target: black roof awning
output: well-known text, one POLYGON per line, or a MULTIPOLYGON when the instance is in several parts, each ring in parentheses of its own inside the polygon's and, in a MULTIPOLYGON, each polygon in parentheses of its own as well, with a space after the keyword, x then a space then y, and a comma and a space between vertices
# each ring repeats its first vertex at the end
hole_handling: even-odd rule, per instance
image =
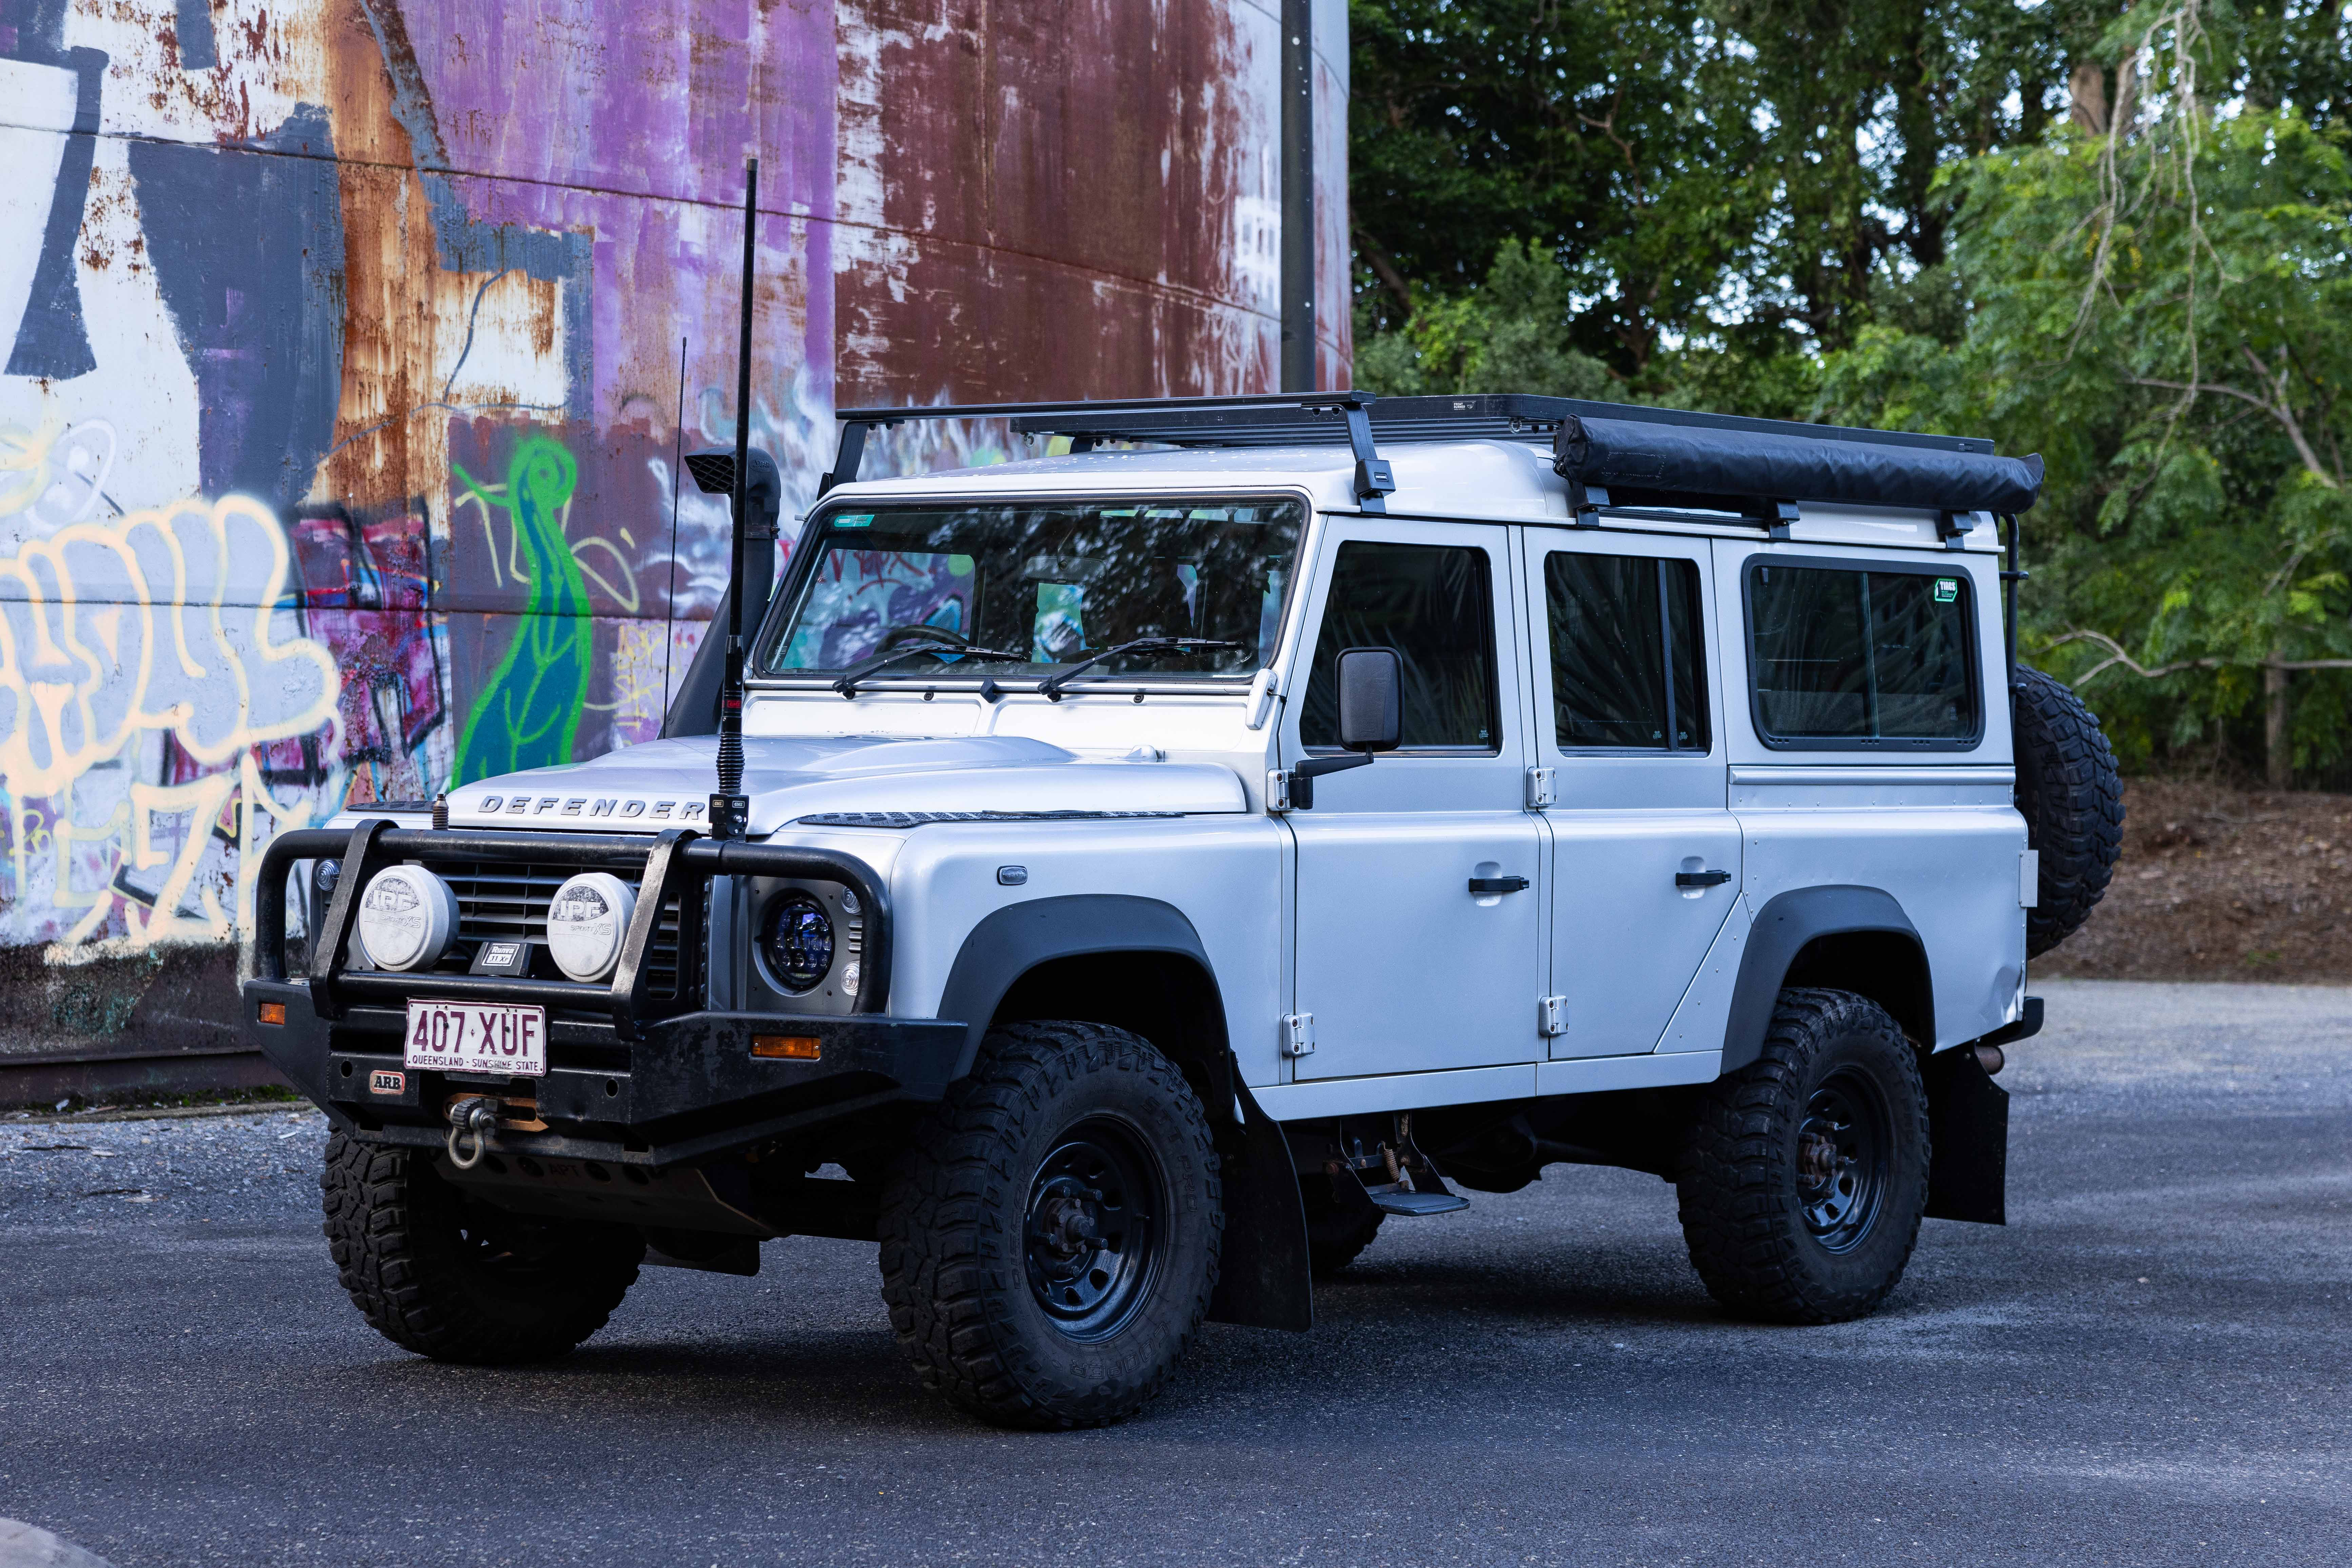
POLYGON ((1855 504, 1942 512, 2015 514, 2032 507, 2038 497, 2044 468, 2039 454, 2015 459, 1979 452, 1937 450, 1925 446, 1571 415, 1562 420, 1554 433, 1554 469, 1571 483, 1619 492, 1752 497, 1775 501, 1855 504))

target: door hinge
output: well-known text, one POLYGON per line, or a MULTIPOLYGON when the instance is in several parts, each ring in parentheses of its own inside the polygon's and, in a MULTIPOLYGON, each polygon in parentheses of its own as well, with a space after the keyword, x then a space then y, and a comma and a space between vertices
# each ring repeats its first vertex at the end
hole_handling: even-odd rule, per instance
POLYGON ((1567 1012, 1568 998, 1562 995, 1539 998, 1539 1033, 1545 1037, 1559 1037, 1568 1033, 1567 1012))
POLYGON ((1267 771, 1265 781, 1265 810, 1272 814, 1286 813, 1292 810, 1291 789, 1291 775, 1288 770, 1276 769, 1267 771))
POLYGON ((2021 851, 2019 865, 2019 903, 2021 907, 2030 909, 2038 906, 2039 861, 2038 850, 2021 851))
POLYGON ((1315 1049, 1314 1014, 1298 1013, 1283 1016, 1284 1048, 1286 1054, 1297 1057, 1311 1054, 1315 1049))
POLYGON ((1552 768, 1530 768, 1526 770, 1526 810, 1540 811, 1557 801, 1557 769, 1552 768))

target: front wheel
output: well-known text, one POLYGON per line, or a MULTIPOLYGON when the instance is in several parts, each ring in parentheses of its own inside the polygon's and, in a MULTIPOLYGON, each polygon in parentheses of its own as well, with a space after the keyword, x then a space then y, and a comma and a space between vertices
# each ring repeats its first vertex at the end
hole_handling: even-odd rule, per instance
POLYGON ((1200 1101, 1177 1068, 1139 1036, 1109 1026, 1079 1022, 1023 1022, 991 1031, 976 1062, 893 1166, 883 1196, 879 1231, 883 1293, 897 1336, 925 1384, 975 1415, 1000 1425, 1051 1429, 1101 1425, 1133 1414, 1157 1393, 1198 1333, 1216 1282, 1223 1221, 1218 1158, 1200 1101))
POLYGON ((1899 1281, 1916 1242, 1927 1198, 1929 1149, 1926 1097, 1916 1053, 1891 1016, 1866 997, 1834 989, 1783 990, 1759 1060, 1713 1083, 1703 1095, 1685 1146, 1678 1182, 1680 1215, 1692 1260, 1711 1295, 1738 1314, 1767 1322, 1822 1323, 1858 1318, 1876 1308, 1899 1281))
POLYGON ((321 1180, 327 1237, 346 1291, 373 1327, 397 1345, 438 1360, 476 1364, 520 1364, 560 1356, 602 1327, 635 1280, 645 1244, 636 1232, 622 1228, 526 1217, 499 1208, 443 1179, 427 1152, 366 1144, 339 1132, 330 1137, 321 1180))

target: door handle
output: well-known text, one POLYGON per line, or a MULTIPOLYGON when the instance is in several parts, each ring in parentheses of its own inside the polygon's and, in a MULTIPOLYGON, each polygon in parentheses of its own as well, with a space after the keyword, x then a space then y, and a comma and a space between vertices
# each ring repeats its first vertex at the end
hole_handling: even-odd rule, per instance
POLYGON ((1702 888, 1721 884, 1731 880, 1732 873, 1723 870, 1705 870, 1696 872, 1678 872, 1675 879, 1676 887, 1685 889, 1702 888))
POLYGON ((1511 875, 1497 877, 1473 877, 1468 880, 1468 891, 1473 894, 1482 895, 1509 894, 1527 889, 1530 884, 1529 880, 1523 876, 1511 875))

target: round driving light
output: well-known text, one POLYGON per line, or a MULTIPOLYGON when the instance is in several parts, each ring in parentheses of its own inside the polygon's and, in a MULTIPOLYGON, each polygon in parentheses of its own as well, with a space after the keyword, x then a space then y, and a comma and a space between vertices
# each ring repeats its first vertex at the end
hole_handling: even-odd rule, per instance
POLYGON ((832 967, 835 946, 833 923, 819 901, 804 894, 787 894, 771 904, 762 932, 762 946, 771 969, 781 988, 794 995, 809 992, 820 984, 832 967))
POLYGON ((591 982, 608 978, 616 966, 636 902, 635 889, 608 873, 586 873, 572 877, 557 891, 549 906, 546 929, 549 952, 561 970, 575 981, 591 982))
POLYGON ((381 968, 406 971, 430 967, 445 954, 459 920, 457 895, 437 875, 418 865, 395 865, 378 873, 369 881, 361 897, 356 930, 369 960, 381 968))

